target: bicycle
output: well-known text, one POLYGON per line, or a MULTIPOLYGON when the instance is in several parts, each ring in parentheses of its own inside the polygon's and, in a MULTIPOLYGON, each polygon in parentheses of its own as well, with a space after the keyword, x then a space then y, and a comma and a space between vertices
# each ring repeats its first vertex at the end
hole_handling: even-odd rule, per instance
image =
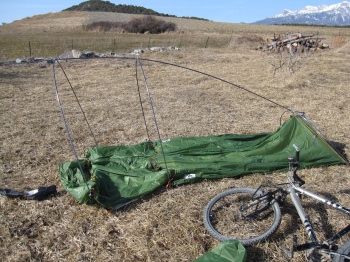
POLYGON ((330 259, 335 262, 346 261, 350 261, 350 240, 346 242, 339 248, 335 245, 338 240, 350 231, 350 224, 328 239, 322 242, 319 241, 312 226, 311 222, 304 210, 299 199, 302 194, 322 202, 346 214, 350 215, 350 209, 349 209, 338 204, 301 187, 305 182, 297 174, 297 170, 299 166, 299 161, 300 149, 294 144, 295 152, 295 157, 288 158, 289 162, 289 170, 287 183, 279 184, 261 184, 257 189, 249 188, 233 188, 220 193, 210 200, 205 209, 203 217, 205 226, 208 232, 215 238, 221 241, 232 239, 238 240, 245 246, 250 246, 267 239, 276 232, 280 225, 282 217, 280 206, 289 195, 292 202, 311 241, 303 244, 297 244, 297 236, 293 234, 293 244, 290 250, 283 250, 292 258, 295 251, 309 251, 309 260, 318 261, 325 258, 330 259))

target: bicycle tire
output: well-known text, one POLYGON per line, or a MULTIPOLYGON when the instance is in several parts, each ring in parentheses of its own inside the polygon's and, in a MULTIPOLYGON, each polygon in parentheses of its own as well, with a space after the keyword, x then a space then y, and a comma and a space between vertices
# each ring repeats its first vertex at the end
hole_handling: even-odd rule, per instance
MULTIPOLYGON (((256 189, 248 188, 233 188, 219 194, 210 200, 205 209, 203 214, 204 224, 209 234, 220 241, 236 239, 241 242, 243 246, 249 246, 265 240, 273 234, 278 228, 281 222, 281 211, 279 205, 276 201, 269 205, 268 209, 264 211, 255 217, 248 220, 242 219, 242 212, 238 210, 241 206, 248 203, 256 189)), ((259 190, 256 194, 262 194, 259 190)))
MULTIPOLYGON (((350 256, 350 240, 346 242, 345 242, 342 246, 338 248, 337 253, 340 254, 344 254, 348 256, 350 256)), ((350 261, 350 259, 347 259, 343 257, 337 256, 336 256, 332 258, 332 261, 335 262, 341 262, 350 261)))

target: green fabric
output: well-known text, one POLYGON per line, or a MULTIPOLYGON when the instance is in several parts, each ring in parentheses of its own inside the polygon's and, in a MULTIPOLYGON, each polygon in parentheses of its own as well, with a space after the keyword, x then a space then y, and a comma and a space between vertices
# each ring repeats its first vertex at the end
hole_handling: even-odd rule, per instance
POLYGON ((174 185, 200 181, 204 179, 213 179, 240 176, 255 173, 279 172, 288 170, 288 158, 295 155, 294 143, 301 149, 300 158, 300 168, 342 164, 346 163, 316 132, 304 119, 297 115, 293 116, 274 132, 249 135, 240 135, 230 134, 215 136, 174 138, 160 142, 144 143, 128 146, 101 146, 88 149, 80 161, 84 174, 81 174, 77 161, 67 162, 60 165, 59 170, 61 181, 66 190, 74 196, 79 202, 84 203, 90 202, 99 204, 107 208, 122 204, 150 193, 167 184, 169 174, 174 185), (89 199, 89 191, 84 181, 94 190, 94 197, 89 199), (165 161, 162 152, 162 146, 164 151, 165 161))
POLYGON ((239 241, 235 240, 225 240, 211 250, 200 257, 192 261, 195 262, 242 262, 246 261, 246 250, 242 244, 239 241))

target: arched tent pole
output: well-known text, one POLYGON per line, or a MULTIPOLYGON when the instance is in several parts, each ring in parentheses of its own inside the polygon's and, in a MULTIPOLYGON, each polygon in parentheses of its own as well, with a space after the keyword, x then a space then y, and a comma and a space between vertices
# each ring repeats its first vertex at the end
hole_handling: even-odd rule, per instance
POLYGON ((274 101, 273 100, 263 96, 243 87, 223 79, 204 72, 203 72, 183 66, 174 64, 173 63, 150 59, 145 58, 142 60, 146 61, 158 63, 172 66, 180 68, 187 70, 204 75, 223 82, 230 85, 240 89, 251 94, 259 97, 286 110, 287 111, 298 116, 303 119, 311 126, 317 131, 319 137, 323 139, 335 152, 336 153, 343 159, 348 166, 350 166, 350 163, 346 158, 328 138, 317 129, 306 119, 305 114, 306 113, 294 110, 293 110, 274 101))
MULTIPOLYGON (((273 100, 266 97, 241 86, 224 79, 215 76, 198 70, 183 66, 172 63, 159 60, 144 58, 139 58, 138 56, 137 60, 140 61, 147 61, 162 64, 180 68, 182 69, 191 71, 217 80, 223 82, 227 84, 235 87, 251 94, 278 106, 282 108, 291 113, 299 114, 299 112, 295 110, 293 110, 274 101, 273 100)), ((71 60, 78 60, 97 59, 117 59, 128 60, 132 60, 136 59, 133 57, 123 57, 119 56, 121 57, 106 57, 84 58, 71 58, 65 59, 66 61, 71 60)))
POLYGON ((137 59, 138 62, 143 76, 144 82, 149 99, 150 104, 152 111, 155 124, 161 149, 164 161, 165 167, 167 171, 169 184, 170 184, 171 180, 172 180, 171 175, 168 168, 166 158, 163 147, 160 133, 157 121, 155 111, 153 104, 153 102, 149 87, 148 86, 147 80, 140 58, 137 59))
POLYGON ((55 65, 55 64, 57 60, 52 60, 52 66, 54 85, 56 97, 60 111, 62 119, 64 123, 65 128, 68 135, 69 140, 76 159, 85 184, 88 189, 90 193, 89 194, 91 198, 92 194, 92 191, 88 184, 84 174, 84 172, 79 159, 78 155, 76 151, 72 137, 69 130, 67 122, 65 117, 63 108, 60 100, 59 95, 56 78, 55 65))
MULTIPOLYGON (((266 97, 250 90, 241 86, 226 80, 207 73, 197 70, 183 66, 168 62, 157 60, 145 58, 139 58, 138 56, 137 60, 138 60, 140 64, 142 60, 171 66, 176 67, 194 72, 217 80, 223 82, 227 84, 235 87, 251 94, 269 102, 278 106, 293 114, 300 115, 298 116, 302 116, 305 114, 302 112, 300 112, 296 110, 293 110, 272 100, 272 99, 266 97)), ((330 146, 344 159, 346 159, 326 137, 326 136, 321 133, 318 131, 325 141, 327 141, 330 146)), ((89 58, 92 59, 120 59, 127 60, 136 59, 133 57, 103 57, 101 58, 89 58)), ((82 60, 80 59, 72 58, 70 59, 65 59, 68 60, 82 60)), ((349 161, 345 161, 348 163, 349 167, 350 165, 349 161)), ((308 120, 305 119, 307 122, 311 124, 308 120)), ((317 130, 316 127, 315 130, 317 130)))
POLYGON ((150 59, 146 58, 142 60, 159 63, 176 67, 191 71, 197 73, 204 75, 223 82, 230 85, 242 90, 251 94, 259 97, 286 110, 287 111, 298 116, 308 123, 311 126, 317 131, 319 137, 323 139, 335 152, 336 153, 343 159, 348 166, 350 166, 350 163, 346 158, 329 139, 310 123, 310 121, 306 119, 305 114, 304 112, 296 111, 298 110, 293 110, 274 101, 273 100, 263 96, 243 87, 223 79, 204 72, 203 72, 183 66, 174 64, 173 63, 150 59))
POLYGON ((270 99, 243 87, 223 79, 201 71, 193 69, 183 66, 174 64, 169 62, 165 62, 163 61, 150 59, 144 58, 143 60, 151 62, 154 62, 172 66, 180 68, 194 72, 200 74, 204 75, 223 82, 230 85, 259 97, 284 109, 292 113, 297 113, 297 111, 290 109, 270 99))

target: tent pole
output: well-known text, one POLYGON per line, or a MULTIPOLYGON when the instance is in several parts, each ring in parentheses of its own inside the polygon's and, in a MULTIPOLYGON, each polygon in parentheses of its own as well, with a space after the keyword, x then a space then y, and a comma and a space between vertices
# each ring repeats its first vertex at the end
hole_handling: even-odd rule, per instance
POLYGON ((152 98, 149 87, 148 86, 147 80, 140 58, 137 58, 143 76, 146 89, 149 99, 152 111, 155 124, 161 149, 164 161, 165 166, 167 171, 169 183, 172 180, 171 175, 168 168, 166 159, 162 143, 162 141, 158 125, 154 107, 153 104, 152 98))

